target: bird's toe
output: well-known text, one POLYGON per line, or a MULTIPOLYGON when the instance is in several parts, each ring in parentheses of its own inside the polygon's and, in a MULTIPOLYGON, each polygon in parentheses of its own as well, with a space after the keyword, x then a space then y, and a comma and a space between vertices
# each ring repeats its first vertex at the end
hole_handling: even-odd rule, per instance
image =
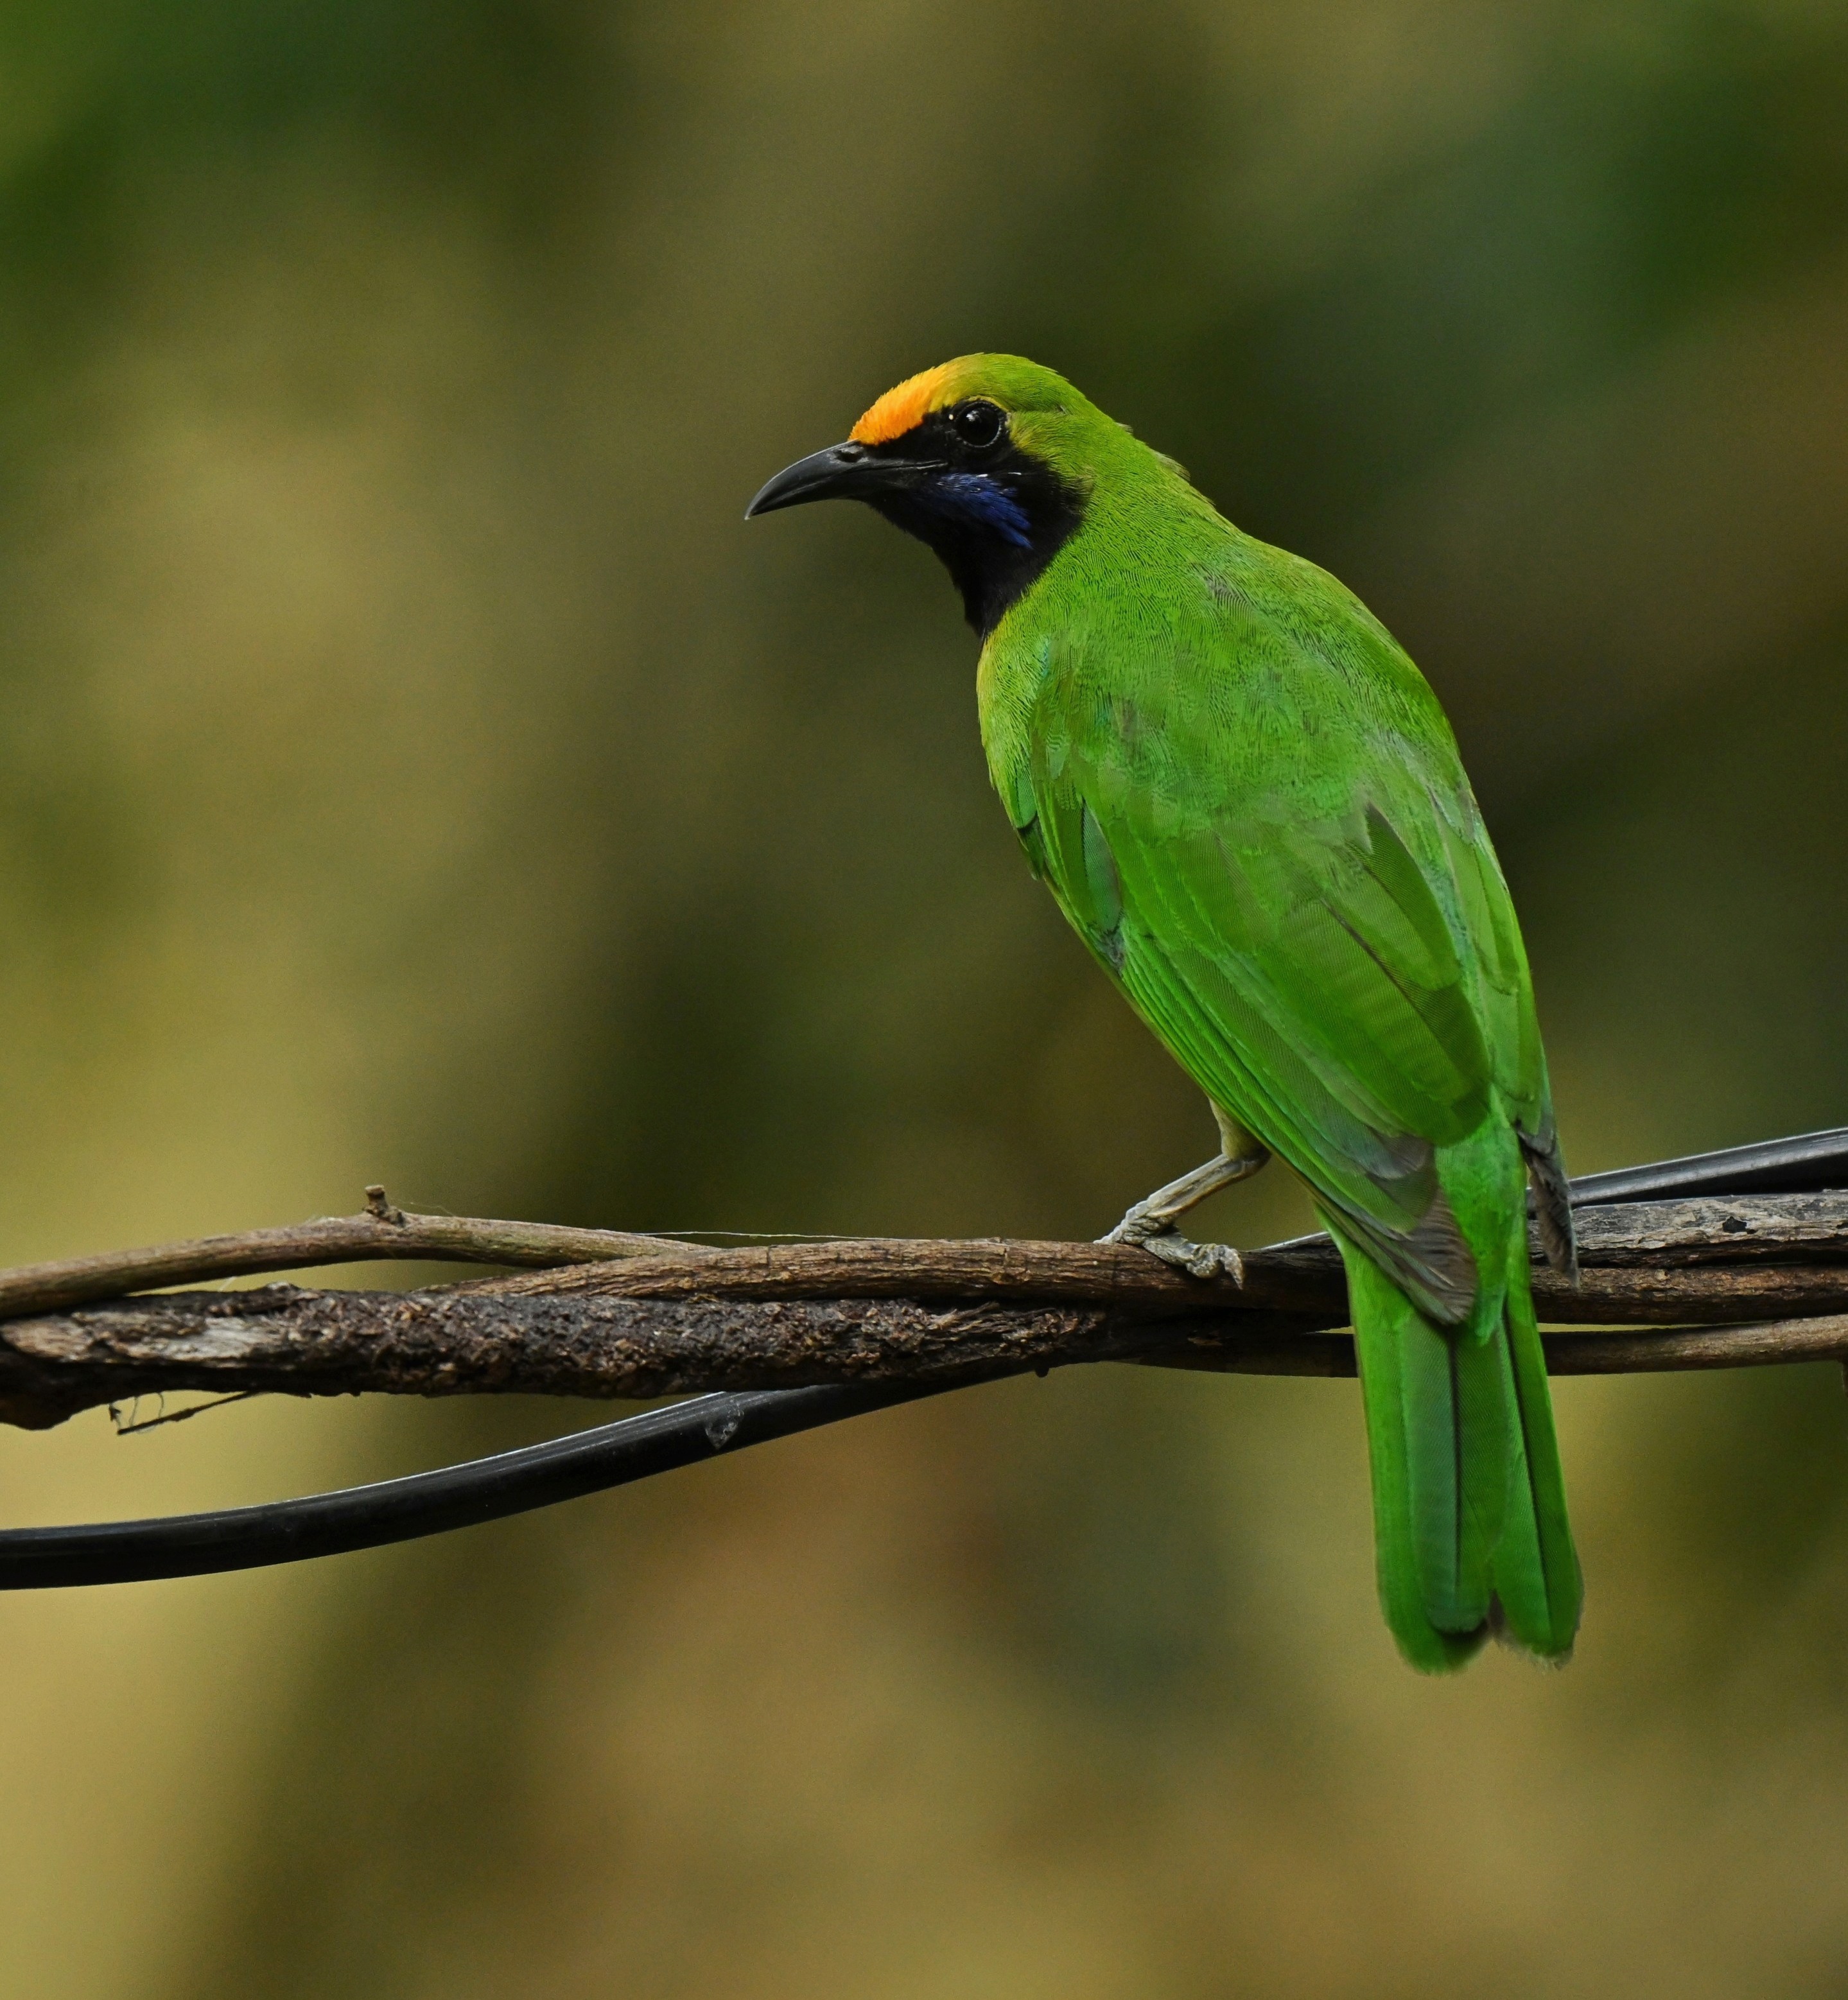
POLYGON ((1133 1242, 1166 1264, 1202 1281, 1228 1277, 1238 1284, 1242 1282, 1242 1264, 1238 1252, 1228 1245, 1196 1242, 1171 1228, 1145 1234, 1132 1234, 1119 1224, 1120 1231, 1103 1240, 1133 1242))

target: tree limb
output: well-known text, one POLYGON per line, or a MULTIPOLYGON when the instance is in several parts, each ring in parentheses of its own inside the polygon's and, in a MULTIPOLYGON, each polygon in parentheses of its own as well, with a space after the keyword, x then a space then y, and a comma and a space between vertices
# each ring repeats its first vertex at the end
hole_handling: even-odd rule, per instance
MULTIPOLYGON (((1247 1255, 1242 1280, 1194 1281, 1132 1246, 1006 1241, 849 1240, 719 1250, 619 1233, 399 1214, 378 1193, 369 1214, 0 1274, 0 1418, 37 1428, 102 1401, 179 1389, 304 1394, 531 1393, 604 1398, 832 1383, 967 1379, 1105 1359, 1224 1370, 1330 1376, 1354 1372, 1339 1261, 1327 1238, 1307 1238, 1247 1255), (239 1291, 121 1297, 148 1286, 370 1257, 446 1258, 563 1267, 412 1293, 309 1290, 280 1284, 239 1291)), ((1733 1366, 1848 1354, 1848 1195, 1781 1195, 1614 1206, 1580 1211, 1583 1281, 1576 1290, 1537 1268, 1536 1303, 1550 1324, 1633 1329, 1550 1336, 1548 1366, 1561 1373, 1733 1366)))
POLYGON ((0 1320, 50 1311, 144 1290, 263 1273, 377 1260, 457 1261, 505 1266, 558 1266, 658 1253, 664 1248, 697 1249, 660 1237, 536 1224, 408 1214, 388 1204, 382 1189, 368 1189, 375 1204, 362 1214, 25 1266, 0 1271, 0 1320))

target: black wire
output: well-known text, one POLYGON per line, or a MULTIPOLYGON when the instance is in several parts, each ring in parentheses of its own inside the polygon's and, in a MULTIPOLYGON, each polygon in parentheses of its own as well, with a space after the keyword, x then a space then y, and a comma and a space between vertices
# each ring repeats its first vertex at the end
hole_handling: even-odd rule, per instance
POLYGON ((1838 1128, 1641 1166, 1623 1168, 1579 1178, 1571 1182, 1574 1207, 1691 1196, 1818 1191, 1848 1186, 1848 1128, 1838 1128))
MULTIPOLYGON (((498 1519, 625 1484, 728 1452, 964 1386, 960 1380, 939 1384, 894 1383, 710 1394, 519 1450, 373 1484, 256 1506, 151 1519, 0 1531, 0 1590, 64 1587, 144 1581, 261 1567, 388 1544, 498 1519)), ((1848 1129, 1839 1129, 1586 1177, 1572 1183, 1575 1204, 1822 1189, 1848 1182, 1848 1129)))
POLYGON ((137 1582, 262 1567, 388 1544, 478 1524, 609 1488, 752 1445, 938 1392, 936 1384, 885 1384, 710 1394, 530 1447, 376 1484, 254 1506, 164 1518, 0 1532, 0 1589, 24 1589, 137 1582))

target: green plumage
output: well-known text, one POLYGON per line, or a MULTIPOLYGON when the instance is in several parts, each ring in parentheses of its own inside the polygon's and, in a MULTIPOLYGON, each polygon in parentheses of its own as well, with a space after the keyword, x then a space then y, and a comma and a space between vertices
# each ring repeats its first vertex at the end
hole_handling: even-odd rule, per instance
POLYGON ((950 394, 999 404, 1020 449, 1047 465, 1082 502, 1078 525, 985 638, 978 677, 983 738, 993 780, 1037 872, 1124 996, 1212 1101, 1304 1180, 1347 1265, 1373 1469, 1381 1597, 1406 1657, 1428 1670, 1460 1665, 1494 1629, 1548 1659, 1570 1652, 1581 1598, 1528 1280, 1525 1181, 1534 1172, 1551 1248, 1569 1266, 1570 1226, 1527 962, 1510 900, 1444 716, 1411 660, 1354 595, 1315 565, 1245 536, 1218 515, 1180 472, 1048 371, 1006 356, 952 363, 950 394))

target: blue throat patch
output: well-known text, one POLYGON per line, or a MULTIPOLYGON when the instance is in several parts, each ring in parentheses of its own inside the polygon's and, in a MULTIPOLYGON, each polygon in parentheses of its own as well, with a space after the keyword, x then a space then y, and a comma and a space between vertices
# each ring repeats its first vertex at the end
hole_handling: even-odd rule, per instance
POLYGON ((1032 547, 1030 518, 1008 487, 986 474, 950 472, 925 483, 917 491, 917 498, 937 512, 967 519, 999 534, 1013 546, 1024 550, 1032 547))

